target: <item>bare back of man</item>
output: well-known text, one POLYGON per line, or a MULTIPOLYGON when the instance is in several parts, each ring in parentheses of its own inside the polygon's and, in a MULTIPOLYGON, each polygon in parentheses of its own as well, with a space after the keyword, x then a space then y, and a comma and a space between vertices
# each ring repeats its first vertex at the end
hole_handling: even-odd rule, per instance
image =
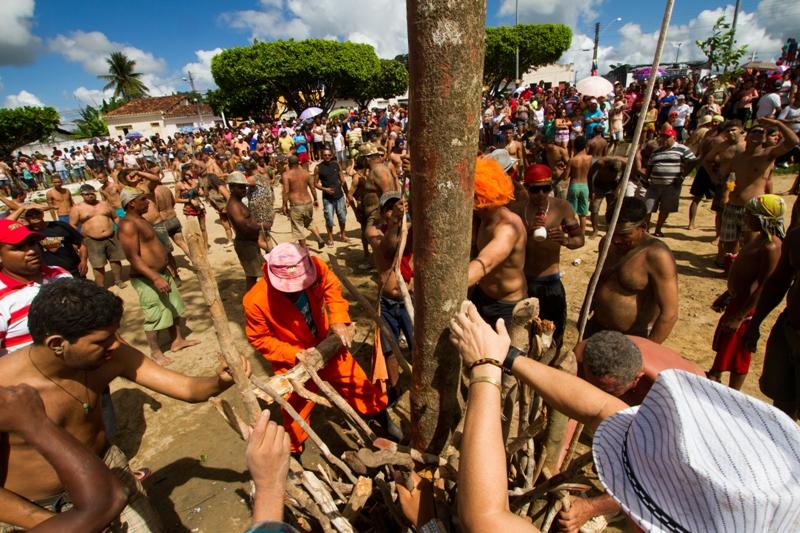
POLYGON ((282 183, 288 197, 288 201, 290 205, 302 205, 312 203, 314 200, 309 190, 312 183, 312 179, 311 174, 299 166, 285 171, 282 176, 282 183))
POLYGON ((566 189, 568 185, 563 179, 568 163, 570 159, 568 150, 562 146, 552 143, 548 143, 543 146, 544 155, 546 164, 551 168, 553 174, 553 178, 556 196, 562 199, 566 199, 566 189))
POLYGON ((586 150, 581 150, 573 155, 569 162, 565 175, 565 180, 568 179, 567 200, 570 204, 572 208, 579 217, 581 230, 585 232, 586 220, 590 212, 589 208, 590 194, 590 190, 588 181, 590 169, 594 159, 586 150))
POLYGON ((677 305, 677 274, 675 261, 669 248, 658 239, 645 235, 640 245, 621 255, 611 246, 598 283, 593 303, 591 326, 587 325, 587 337, 593 332, 606 329, 649 338, 655 342, 662 343, 671 330, 678 315, 673 317, 656 332, 655 320, 665 311, 659 307, 664 298, 663 293, 668 293, 675 298, 677 305))
POLYGON ((592 137, 587 143, 587 151, 591 156, 596 157, 601 157, 606 155, 608 151, 608 143, 603 136, 598 134, 592 137))
POLYGON ((590 168, 588 181, 590 197, 590 211, 592 226, 592 235, 596 234, 599 228, 599 215, 604 199, 608 208, 614 200, 617 186, 623 169, 628 159, 618 156, 603 156, 605 157, 596 158, 590 168))

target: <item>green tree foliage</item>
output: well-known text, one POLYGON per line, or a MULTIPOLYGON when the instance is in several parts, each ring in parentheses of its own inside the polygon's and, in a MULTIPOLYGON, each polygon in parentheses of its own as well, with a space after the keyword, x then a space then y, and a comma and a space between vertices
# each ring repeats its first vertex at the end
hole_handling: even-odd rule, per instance
MULTIPOLYGON (((228 49, 212 58, 211 69, 215 81, 227 101, 249 101, 258 103, 282 96, 290 108, 299 113, 307 107, 314 106, 327 110, 331 110, 337 99, 352 96, 348 93, 354 87, 370 83, 372 78, 380 74, 381 63, 371 46, 357 43, 313 39, 301 41, 256 42, 251 46, 228 49), (254 91, 258 93, 257 97, 249 93, 254 91)), ((265 112, 260 109, 253 109, 257 114, 265 112)))
POLYGON ((73 133, 76 138, 84 138, 108 136, 108 128, 101 115, 100 110, 90 106, 80 109, 80 118, 76 120, 77 130, 73 133))
POLYGON ((371 77, 366 83, 361 83, 347 90, 347 96, 355 100, 358 105, 362 107, 366 107, 371 99, 380 98, 388 99, 403 94, 408 90, 409 74, 407 69, 404 64, 397 60, 393 60, 381 59, 379 73, 375 76, 371 77))
POLYGON ((491 27, 486 29, 486 47, 484 65, 484 85, 488 86, 492 95, 504 90, 514 81, 516 74, 516 47, 519 46, 519 68, 520 76, 532 68, 553 63, 569 48, 572 38, 572 31, 568 26, 557 24, 543 24, 535 25, 527 25, 491 27))
POLYGON ((740 61, 747 51, 747 45, 736 47, 736 42, 734 36, 734 31, 723 15, 716 22, 712 29, 712 33, 707 39, 696 41, 696 44, 707 57, 709 67, 724 72, 735 71, 738 66, 740 61))
POLYGON ((97 77, 107 82, 103 90, 114 88, 113 99, 121 97, 124 102, 147 95, 149 90, 139 78, 143 75, 135 70, 136 61, 129 59, 123 52, 112 52, 106 60, 109 67, 109 73, 105 75, 100 75, 97 77))
POLYGON ((278 96, 269 87, 261 86, 251 86, 249 87, 241 87, 234 91, 229 91, 221 89, 209 90, 206 96, 207 103, 218 113, 223 112, 229 117, 253 118, 259 120, 268 120, 275 116, 277 110, 278 96))
POLYGON ((7 159, 15 149, 26 144, 44 139, 51 135, 57 127, 60 120, 58 112, 53 107, 34 107, 26 106, 10 109, 0 109, 0 159, 7 159))

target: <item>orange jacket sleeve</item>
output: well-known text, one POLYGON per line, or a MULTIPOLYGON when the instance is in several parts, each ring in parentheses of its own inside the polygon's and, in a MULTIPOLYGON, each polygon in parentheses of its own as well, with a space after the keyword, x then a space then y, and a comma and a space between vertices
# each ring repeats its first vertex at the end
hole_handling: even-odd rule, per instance
POLYGON ((243 302, 245 314, 245 333, 251 345, 267 359, 274 362, 282 362, 292 366, 296 363, 296 353, 302 349, 287 342, 282 341, 275 337, 266 318, 269 312, 264 304, 248 293, 243 302))
POLYGON ((326 264, 316 258, 314 258, 321 280, 321 284, 323 292, 325 305, 326 305, 329 317, 330 324, 343 323, 350 323, 351 319, 349 313, 349 304, 342 294, 341 283, 333 272, 328 267, 326 264))

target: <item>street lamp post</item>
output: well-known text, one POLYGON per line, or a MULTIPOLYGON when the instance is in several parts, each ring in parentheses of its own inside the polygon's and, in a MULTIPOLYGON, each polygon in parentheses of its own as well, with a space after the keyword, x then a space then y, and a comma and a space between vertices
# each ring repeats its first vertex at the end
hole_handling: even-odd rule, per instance
MULTIPOLYGON (((515 89, 518 86, 520 78, 519 67, 519 44, 517 40, 516 52, 515 50, 516 56, 515 85, 515 89)), ((519 0, 515 0, 515 32, 517 39, 519 39, 518 32, 518 8, 519 0)))
POLYGON ((673 45, 676 49, 676 54, 675 63, 677 66, 679 62, 679 58, 680 50, 682 46, 683 42, 675 42, 677 43, 672 43, 673 45))
POLYGON ((203 121, 202 116, 201 104, 200 99, 200 94, 196 90, 194 80, 191 71, 187 71, 188 78, 185 77, 181 80, 190 82, 191 89, 197 99, 196 104, 196 108, 198 116, 198 129, 202 128, 203 121))

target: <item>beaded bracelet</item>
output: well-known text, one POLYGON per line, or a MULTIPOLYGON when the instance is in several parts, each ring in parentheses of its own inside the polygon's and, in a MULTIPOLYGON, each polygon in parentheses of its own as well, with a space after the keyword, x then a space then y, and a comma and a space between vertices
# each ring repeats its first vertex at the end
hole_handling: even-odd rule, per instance
POLYGON ((476 367, 481 365, 488 364, 495 366, 503 370, 502 363, 493 358, 482 358, 472 363, 469 368, 470 372, 476 367))

